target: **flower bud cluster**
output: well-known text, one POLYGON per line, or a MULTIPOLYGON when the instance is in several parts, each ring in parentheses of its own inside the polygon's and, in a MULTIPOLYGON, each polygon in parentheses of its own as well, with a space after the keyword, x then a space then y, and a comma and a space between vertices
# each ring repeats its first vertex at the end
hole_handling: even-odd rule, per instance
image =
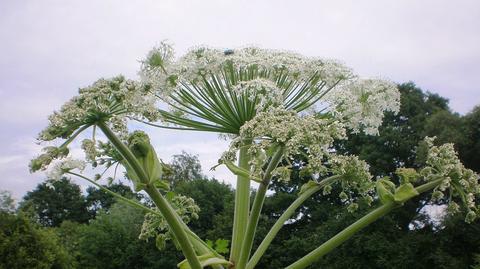
MULTIPOLYGON (((339 195, 342 201, 348 204, 348 211, 351 212, 355 211, 358 207, 356 201, 358 196, 362 197, 369 205, 373 200, 371 194, 374 188, 374 184, 372 181, 372 176, 369 171, 369 165, 364 161, 353 155, 340 155, 332 154, 328 160, 329 166, 329 172, 335 175, 340 175, 341 179, 337 182, 342 187, 342 191, 339 195)), ((328 188, 332 187, 328 185, 324 189, 324 193, 328 192, 328 188)))
MULTIPOLYGON (((138 239, 147 240, 151 238, 155 238, 157 247, 161 250, 165 249, 166 242, 174 238, 174 234, 170 231, 169 226, 165 218, 161 214, 147 213, 145 216, 140 235, 138 239)), ((182 195, 174 194, 170 192, 166 196, 172 206, 185 224, 187 224, 193 219, 198 219, 198 214, 200 209, 193 199, 182 195)), ((158 211, 155 207, 153 210, 158 211)))
POLYGON ((432 199, 436 200, 445 199, 449 203, 448 212, 453 213, 457 212, 460 207, 455 201, 461 202, 467 210, 466 221, 470 222, 474 221, 480 212, 475 200, 476 196, 480 195, 480 189, 479 176, 474 171, 465 168, 458 158, 452 143, 450 143, 439 146, 434 145, 434 138, 426 137, 424 140, 428 147, 426 166, 419 173, 428 180, 443 179, 442 183, 438 187, 434 189, 432 199))
POLYGON ((59 147, 49 146, 42 149, 45 152, 36 158, 32 160, 31 161, 29 165, 30 169, 31 172, 35 172, 39 170, 45 170, 53 160, 65 157, 68 155, 69 151, 67 147, 59 147))

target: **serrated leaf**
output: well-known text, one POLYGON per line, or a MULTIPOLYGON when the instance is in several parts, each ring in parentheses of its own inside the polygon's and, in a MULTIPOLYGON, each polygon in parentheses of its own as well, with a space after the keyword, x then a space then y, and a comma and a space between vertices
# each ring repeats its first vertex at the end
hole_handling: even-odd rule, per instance
POLYGON ((215 251, 216 251, 221 254, 225 254, 229 252, 229 240, 223 239, 217 239, 215 242, 215 251))

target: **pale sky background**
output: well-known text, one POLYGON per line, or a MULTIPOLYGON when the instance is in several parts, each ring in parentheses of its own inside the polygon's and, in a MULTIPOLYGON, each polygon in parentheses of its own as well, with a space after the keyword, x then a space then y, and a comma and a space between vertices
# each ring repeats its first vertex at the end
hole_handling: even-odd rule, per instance
MULTIPOLYGON (((154 46, 165 38, 174 43, 178 54, 182 54, 190 47, 201 44, 224 48, 232 48, 250 45, 295 51, 306 55, 340 59, 362 76, 387 78, 399 83, 413 81, 421 88, 448 98, 454 111, 465 114, 480 102, 480 1, 421 1, 417 0, 391 1, 384 0, 370 1, 224 1, 128 1, 112 0, 52 1, 0 0, 0 189, 11 190, 17 200, 44 179, 43 173, 30 175, 27 167, 30 159, 39 153, 40 147, 34 143, 36 135, 47 123, 47 116, 75 94, 78 88, 86 86, 101 77, 110 77, 120 74, 135 79, 139 66, 138 62, 154 46)), ((228 145, 216 135, 151 129, 159 155, 166 161, 170 161, 172 155, 185 151, 198 155, 207 174, 229 182, 234 182, 227 172, 221 169, 214 173, 208 171, 228 145)), ((85 187, 85 182, 75 181, 85 187)))

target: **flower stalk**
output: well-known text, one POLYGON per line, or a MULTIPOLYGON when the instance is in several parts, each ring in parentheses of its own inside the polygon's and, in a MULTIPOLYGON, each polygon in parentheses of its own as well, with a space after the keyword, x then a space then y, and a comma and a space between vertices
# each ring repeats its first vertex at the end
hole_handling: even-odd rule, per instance
POLYGON ((283 156, 284 151, 284 147, 280 146, 276 151, 272 157, 266 169, 264 177, 262 181, 259 185, 251 210, 247 228, 243 242, 241 251, 239 259, 235 268, 240 269, 245 268, 247 262, 250 255, 251 250, 258 222, 265 199, 266 194, 272 175, 272 171, 277 167, 281 160, 283 156))
MULTIPOLYGON (((300 269, 305 268, 313 263, 340 245, 362 229, 390 212, 394 209, 402 205, 402 203, 398 203, 394 201, 390 201, 372 211, 349 226, 308 254, 287 267, 285 269, 300 269)), ((438 179, 424 184, 415 188, 418 193, 426 192, 433 189, 442 183, 443 179, 438 179)))
POLYGON ((332 183, 337 180, 342 176, 339 175, 335 175, 324 179, 315 186, 306 190, 305 192, 301 193, 297 199, 288 207, 275 223, 272 227, 250 259, 246 266, 247 269, 253 269, 257 264, 268 248, 273 240, 284 225, 286 221, 290 219, 297 209, 309 198, 314 194, 321 190, 325 186, 332 183))
POLYGON ((178 216, 174 210, 164 197, 160 193, 157 188, 150 183, 147 175, 131 151, 108 127, 104 122, 98 122, 97 125, 105 135, 125 159, 145 186, 145 190, 149 195, 167 221, 175 236, 177 238, 183 253, 188 261, 192 269, 200 269, 202 268, 191 243, 178 216))
MULTIPOLYGON (((235 263, 240 255, 241 248, 243 243, 243 239, 245 234, 248 223, 249 214, 250 194, 250 182, 249 178, 242 175, 238 175, 237 179, 235 197, 235 204, 234 217, 232 239, 231 251, 230 256, 230 262, 235 263)), ((249 147, 245 146, 239 149, 239 154, 238 167, 249 170, 249 163, 248 148, 249 147)))

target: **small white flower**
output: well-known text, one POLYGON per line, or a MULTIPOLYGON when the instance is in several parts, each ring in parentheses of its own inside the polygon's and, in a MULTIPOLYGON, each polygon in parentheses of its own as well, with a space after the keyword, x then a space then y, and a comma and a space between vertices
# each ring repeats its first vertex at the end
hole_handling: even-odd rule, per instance
POLYGON ((76 169, 83 170, 85 167, 85 162, 81 160, 71 159, 72 158, 68 158, 63 160, 56 163, 47 173, 47 178, 51 180, 60 180, 64 174, 72 170, 76 169))

